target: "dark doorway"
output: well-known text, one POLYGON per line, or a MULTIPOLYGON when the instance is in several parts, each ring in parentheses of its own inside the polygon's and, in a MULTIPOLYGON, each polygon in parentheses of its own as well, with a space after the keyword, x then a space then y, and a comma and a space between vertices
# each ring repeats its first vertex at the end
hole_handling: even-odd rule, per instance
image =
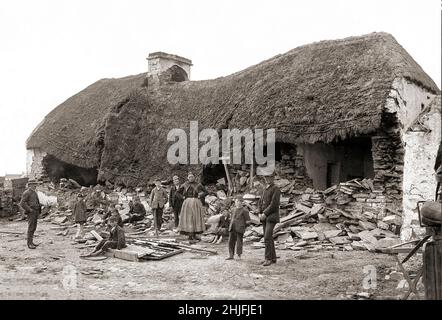
POLYGON ((49 155, 44 158, 42 162, 44 169, 51 181, 55 182, 59 182, 60 178, 72 179, 79 183, 80 185, 85 186, 96 185, 98 172, 96 168, 84 168, 73 165, 62 161, 51 155, 49 155))
POLYGON ((329 162, 328 164, 327 162, 327 171, 326 176, 327 174, 326 181, 326 187, 328 188, 335 184, 339 183, 339 168, 337 164, 333 162, 329 162))
POLYGON ((216 183, 219 179, 224 178, 225 180, 225 184, 227 185, 226 173, 225 172, 224 165, 222 164, 211 164, 203 166, 203 170, 201 182, 203 184, 207 184, 216 183))

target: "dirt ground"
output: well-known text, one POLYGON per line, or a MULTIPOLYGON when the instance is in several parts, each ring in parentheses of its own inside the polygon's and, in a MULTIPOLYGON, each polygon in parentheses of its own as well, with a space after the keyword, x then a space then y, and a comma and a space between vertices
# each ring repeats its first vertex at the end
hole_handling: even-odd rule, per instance
POLYGON ((371 294, 371 299, 397 299, 403 295, 403 289, 397 289, 399 281, 393 279, 385 280, 386 272, 396 264, 392 256, 364 251, 329 251, 309 252, 302 256, 292 250, 278 250, 279 261, 268 268, 258 264, 263 260, 264 249, 253 249, 249 244, 245 244, 243 260, 226 261, 227 244, 212 245, 207 243, 201 245, 218 251, 218 255, 207 255, 191 252, 187 252, 159 261, 131 262, 111 258, 101 261, 88 261, 78 257, 91 249, 78 249, 73 246, 71 238, 76 229, 71 229, 67 236, 57 235, 60 231, 51 223, 39 221, 35 241, 41 245, 35 250, 28 249, 25 244, 26 221, 13 222, 0 220, 0 230, 23 232, 22 235, 0 233, 0 299, 352 299, 356 293, 367 292, 371 294), (376 283, 369 288, 363 288, 369 273, 373 276, 373 269, 376 275, 376 283))

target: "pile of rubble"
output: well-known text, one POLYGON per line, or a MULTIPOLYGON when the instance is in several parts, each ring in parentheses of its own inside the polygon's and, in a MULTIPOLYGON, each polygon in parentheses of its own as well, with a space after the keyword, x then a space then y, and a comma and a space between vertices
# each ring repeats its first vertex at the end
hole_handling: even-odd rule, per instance
POLYGON ((0 217, 8 217, 18 211, 18 207, 16 203, 13 198, 13 194, 12 190, 4 189, 5 188, 0 188, 0 217))
MULTIPOLYGON (((377 213, 377 207, 372 210, 367 210, 367 204, 375 204, 380 202, 382 195, 374 189, 373 181, 369 179, 354 179, 331 187, 323 191, 315 190, 311 188, 299 189, 298 180, 280 179, 275 179, 275 184, 281 188, 281 198, 280 209, 281 221, 275 227, 274 236, 279 249, 316 251, 321 249, 362 250, 368 250, 372 251, 394 245, 400 242, 398 235, 401 223, 401 218, 394 214, 382 218, 377 213)), ((252 226, 245 232, 245 240, 256 242, 252 245, 258 248, 263 247, 263 230, 257 214, 259 197, 251 193, 244 195, 245 203, 251 212, 252 226)), ((206 196, 206 200, 212 213, 217 213, 216 208, 225 198, 225 194, 217 190, 217 196, 213 195, 206 196)))
MULTIPOLYGON (((281 188, 281 198, 280 209, 281 221, 275 226, 274 235, 278 248, 298 251, 337 250, 368 250, 373 251, 400 243, 398 235, 401 221, 399 215, 378 216, 376 207, 372 210, 366 210, 368 204, 377 204, 383 195, 375 190, 372 179, 354 179, 331 187, 321 192, 305 186, 299 172, 285 172, 286 176, 292 174, 292 179, 275 179, 275 183, 281 188)), ((56 205, 46 205, 44 219, 65 228, 59 233, 65 237, 73 226, 72 206, 80 189, 84 195, 88 211, 88 219, 85 227, 87 231, 94 231, 106 237, 106 225, 103 217, 110 204, 115 204, 123 221, 128 219, 129 201, 137 195, 148 212, 142 221, 124 224, 129 236, 146 237, 155 236, 152 212, 147 201, 150 190, 141 188, 133 190, 121 187, 106 186, 84 187, 65 179, 57 185, 52 183, 39 186, 40 190, 45 189, 46 193, 56 196, 56 205)), ((253 242, 253 246, 258 248, 263 247, 263 230, 257 214, 259 195, 262 188, 259 181, 255 181, 253 185, 254 189, 246 188, 249 192, 244 195, 245 205, 249 208, 252 224, 246 231, 244 240, 253 242)), ((208 194, 206 198, 208 225, 213 224, 221 206, 231 206, 224 184, 220 181, 215 185, 207 186, 208 194)), ((176 236, 171 209, 166 207, 163 217, 164 222, 161 232, 161 236, 176 236)), ((247 185, 250 181, 250 176, 243 170, 238 169, 235 173, 245 179, 239 179, 239 185, 247 185)), ((96 242, 97 237, 89 232, 80 242, 90 246, 96 242)), ((286 170, 283 160, 278 170, 286 170)))
MULTIPOLYGON (((83 244, 87 246, 93 246, 97 241, 97 234, 102 237, 108 236, 108 230, 105 219, 105 215, 108 210, 110 205, 114 204, 125 224, 125 228, 128 235, 147 237, 156 235, 153 225, 153 215, 147 201, 147 197, 150 193, 149 189, 138 188, 134 190, 121 187, 115 188, 109 185, 104 186, 100 185, 88 187, 82 187, 72 179, 61 179, 59 184, 51 183, 45 183, 39 186, 37 190, 43 205, 42 217, 45 222, 50 222, 56 225, 54 228, 60 230, 57 235, 62 236, 72 236, 76 233, 72 209, 79 192, 83 193, 87 211, 87 221, 84 226, 85 234, 82 239, 76 239, 75 242, 83 244), (127 222, 129 215, 129 203, 135 196, 139 197, 147 212, 143 220, 130 223, 127 222)), ((174 226, 173 215, 168 207, 163 214, 163 225, 160 232, 162 236, 172 235, 174 226)))

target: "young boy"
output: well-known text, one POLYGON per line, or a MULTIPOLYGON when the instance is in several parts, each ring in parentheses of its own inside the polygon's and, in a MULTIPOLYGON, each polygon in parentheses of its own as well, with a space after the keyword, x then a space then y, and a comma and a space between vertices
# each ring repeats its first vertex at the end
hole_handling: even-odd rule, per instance
POLYGON ((96 246, 94 250, 89 256, 97 256, 105 252, 110 248, 115 249, 121 249, 126 247, 125 236, 124 230, 118 224, 118 218, 115 216, 111 216, 109 219, 109 223, 111 227, 110 233, 108 239, 104 239, 100 241, 100 243, 96 246))
POLYGON ((248 210, 243 207, 243 202, 242 197, 238 196, 235 200, 235 208, 231 218, 229 229, 229 257, 225 260, 231 260, 234 258, 235 248, 236 244, 236 252, 240 260, 241 258, 243 247, 243 236, 247 225, 251 222, 248 210))
POLYGON ((85 201, 83 199, 83 195, 82 193, 78 193, 77 197, 77 201, 75 203, 73 207, 73 211, 75 220, 75 222, 77 225, 77 232, 73 239, 76 239, 83 238, 84 234, 84 224, 86 223, 87 219, 87 214, 86 212, 87 210, 85 201))
POLYGON ((145 208, 141 202, 139 197, 137 195, 134 199, 134 202, 129 202, 129 219, 128 221, 129 223, 143 220, 146 214, 146 212, 145 208))
POLYGON ((152 209, 154 216, 156 219, 155 223, 156 225, 156 229, 159 231, 161 228, 163 222, 162 217, 163 213, 163 209, 165 205, 168 200, 168 196, 166 190, 161 186, 161 182, 158 178, 155 181, 155 188, 151 191, 150 198, 150 205, 152 209))
POLYGON ((103 222, 104 224, 108 223, 110 218, 113 216, 117 218, 117 224, 121 227, 123 228, 124 224, 120 214, 119 213, 118 209, 116 208, 115 204, 111 204, 103 217, 103 222))

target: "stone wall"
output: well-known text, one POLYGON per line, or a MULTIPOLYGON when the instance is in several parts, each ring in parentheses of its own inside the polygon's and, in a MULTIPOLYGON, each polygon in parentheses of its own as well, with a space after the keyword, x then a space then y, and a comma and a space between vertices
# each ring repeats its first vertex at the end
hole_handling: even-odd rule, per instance
POLYGON ((441 113, 440 97, 433 107, 419 118, 419 124, 424 126, 420 131, 407 131, 404 135, 405 150, 404 167, 404 180, 403 184, 404 190, 403 202, 404 218, 402 232, 402 238, 407 240, 416 235, 422 234, 425 231, 419 227, 417 205, 417 201, 433 200, 435 196, 435 191, 436 185, 435 178, 434 165, 437 152, 441 137, 441 113))
POLYGON ((148 60, 148 76, 157 76, 170 68, 175 65, 183 69, 186 73, 189 80, 190 80, 191 65, 191 61, 185 58, 160 52, 158 53, 154 53, 149 55, 148 60))
MULTIPOLYGON (((436 95, 417 85, 403 78, 398 78, 393 82, 393 86, 384 108, 385 118, 383 121, 383 127, 390 130, 384 133, 393 137, 392 143, 390 147, 396 153, 390 156, 394 162, 394 166, 388 170, 393 175, 388 179, 384 181, 387 193, 390 190, 388 197, 392 200, 392 208, 399 208, 396 214, 401 214, 402 220, 401 238, 408 241, 413 235, 414 228, 418 232, 423 232, 412 225, 416 226, 417 219, 416 204, 417 199, 415 185, 418 180, 421 196, 425 195, 428 189, 435 185, 427 177, 426 170, 432 170, 432 166, 421 157, 427 158, 432 153, 436 154, 437 148, 433 151, 429 149, 409 148, 414 144, 412 140, 417 138, 408 137, 408 132, 410 127, 416 120, 422 111, 431 104, 436 95), (396 197, 391 193, 393 185, 400 185, 402 189, 396 197), (421 150, 423 153, 418 155, 421 150), (390 123, 396 121, 396 124, 390 123)), ((424 144, 428 143, 428 136, 418 142, 424 144)), ((435 130, 436 123, 429 123, 430 128, 435 130)), ((386 158, 391 153, 385 152, 386 158)), ((438 131, 440 136, 440 125, 438 131)))
POLYGON ((28 178, 33 179, 37 179, 45 175, 44 169, 42 164, 43 160, 47 155, 48 154, 40 149, 28 149, 27 152, 27 162, 26 171, 28 178))

